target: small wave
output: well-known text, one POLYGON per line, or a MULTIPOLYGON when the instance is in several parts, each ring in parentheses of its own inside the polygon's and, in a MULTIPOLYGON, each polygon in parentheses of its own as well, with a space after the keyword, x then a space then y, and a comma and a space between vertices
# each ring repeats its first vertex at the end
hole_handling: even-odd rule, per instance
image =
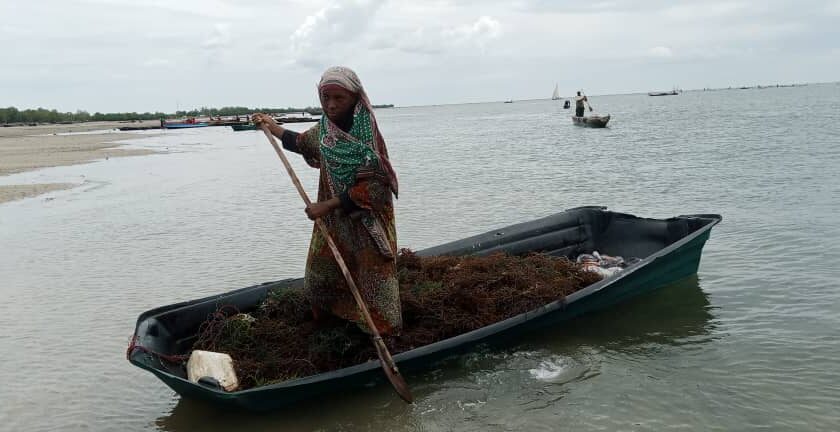
POLYGON ((546 360, 540 361, 538 367, 528 370, 532 377, 540 381, 554 383, 563 383, 572 381, 581 377, 587 372, 588 367, 570 358, 558 356, 554 356, 546 360))

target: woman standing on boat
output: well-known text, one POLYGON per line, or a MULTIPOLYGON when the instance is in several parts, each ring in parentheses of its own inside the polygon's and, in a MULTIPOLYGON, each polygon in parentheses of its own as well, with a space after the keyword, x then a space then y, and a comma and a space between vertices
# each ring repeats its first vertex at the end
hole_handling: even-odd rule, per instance
MULTIPOLYGON (((268 125, 272 134, 281 139, 285 149, 301 154, 309 165, 320 170, 318 199, 304 210, 310 219, 322 218, 348 267, 370 312, 377 330, 382 334, 392 334, 398 331, 402 324, 398 281, 396 277, 396 233, 392 196, 397 197, 398 181, 389 160, 385 142, 380 133, 370 101, 356 73, 345 67, 331 67, 323 74, 317 88, 323 112, 319 123, 303 133, 297 133, 281 127, 268 114, 254 114, 253 121, 257 126, 268 125)), ((304 283, 317 320, 325 312, 358 323, 364 330, 368 330, 338 265, 320 230, 314 227, 306 267, 304 283)))

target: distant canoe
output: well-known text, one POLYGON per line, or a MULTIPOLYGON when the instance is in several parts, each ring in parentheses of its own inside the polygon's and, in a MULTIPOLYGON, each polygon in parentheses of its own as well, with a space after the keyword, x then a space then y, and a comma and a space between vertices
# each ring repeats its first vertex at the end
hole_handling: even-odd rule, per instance
POLYGON ((119 127, 118 129, 121 131, 135 131, 144 130, 161 129, 161 126, 157 125, 152 125, 154 126, 131 126, 119 127))
POLYGON ((575 125, 588 127, 599 128, 605 128, 611 117, 610 115, 602 116, 592 115, 594 116, 582 117, 572 116, 572 120, 575 125))
POLYGON ((166 129, 182 129, 187 128, 206 127, 210 125, 206 122, 197 122, 193 123, 179 122, 175 122, 169 123, 165 122, 162 126, 166 129))
POLYGON ((673 91, 665 92, 651 92, 647 94, 650 96, 662 96, 677 95, 680 93, 675 90, 671 90, 673 91))
POLYGON ((230 127, 235 131, 251 131, 256 130, 256 125, 252 124, 235 124, 230 127))
POLYGON ((306 112, 302 112, 304 113, 290 115, 288 114, 280 116, 274 117, 275 121, 279 123, 291 123, 312 122, 316 122, 320 120, 320 116, 313 116, 306 112))
POLYGON ((297 117, 279 117, 274 119, 280 123, 291 123, 312 122, 316 122, 320 120, 320 118, 297 117))
POLYGON ((243 124, 243 121, 231 120, 212 120, 208 122, 209 126, 231 126, 241 124, 243 124))

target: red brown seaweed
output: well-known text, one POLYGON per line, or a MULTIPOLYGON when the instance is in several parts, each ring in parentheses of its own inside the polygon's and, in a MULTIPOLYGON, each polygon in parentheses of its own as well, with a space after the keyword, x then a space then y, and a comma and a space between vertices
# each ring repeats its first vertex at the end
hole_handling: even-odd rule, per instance
MULTIPOLYGON (((489 325, 558 300, 599 280, 600 276, 567 259, 540 254, 513 256, 500 253, 487 256, 449 256, 419 257, 410 250, 402 249, 397 261, 403 319, 403 328, 400 334, 384 337, 389 350, 395 354, 438 341, 489 325)), ((302 290, 287 289, 269 293, 268 298, 257 308, 246 315, 229 308, 220 308, 203 324, 193 348, 227 353, 233 358, 241 388, 248 388, 329 371, 361 363, 377 357, 368 336, 353 323, 331 318, 317 322, 313 322, 309 302, 302 290)))

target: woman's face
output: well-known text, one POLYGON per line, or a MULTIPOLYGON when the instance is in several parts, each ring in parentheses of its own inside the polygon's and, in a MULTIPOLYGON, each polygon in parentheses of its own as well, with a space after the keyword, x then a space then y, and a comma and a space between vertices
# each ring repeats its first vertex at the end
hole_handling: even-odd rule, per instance
POLYGON ((320 100, 322 108, 330 120, 334 122, 338 122, 347 118, 351 113, 357 101, 357 95, 343 88, 334 85, 330 85, 321 89, 320 94, 320 100))

